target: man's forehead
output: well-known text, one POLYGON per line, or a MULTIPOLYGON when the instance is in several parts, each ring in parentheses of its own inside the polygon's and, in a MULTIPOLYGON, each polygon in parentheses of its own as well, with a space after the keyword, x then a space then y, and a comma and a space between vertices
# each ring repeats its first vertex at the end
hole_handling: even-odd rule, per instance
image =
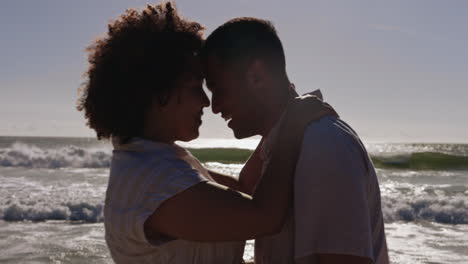
POLYGON ((243 74, 243 68, 244 64, 240 62, 230 62, 224 60, 216 55, 210 55, 205 58, 204 69, 205 75, 209 75, 208 78, 214 78, 222 76, 225 78, 229 76, 234 77, 238 77, 243 74))
POLYGON ((218 58, 214 56, 208 56, 204 61, 203 69, 203 73, 206 80, 207 88, 212 91, 216 87, 212 87, 215 82, 219 84, 219 82, 223 82, 227 77, 229 74, 226 70, 225 66, 224 66, 218 58))

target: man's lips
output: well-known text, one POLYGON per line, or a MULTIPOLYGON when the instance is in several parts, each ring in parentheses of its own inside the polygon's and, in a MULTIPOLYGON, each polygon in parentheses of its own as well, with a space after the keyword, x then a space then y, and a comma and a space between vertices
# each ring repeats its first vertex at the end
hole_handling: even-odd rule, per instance
POLYGON ((197 122, 200 124, 202 123, 202 119, 203 111, 200 111, 196 117, 197 122))
POLYGON ((227 126, 231 128, 233 127, 231 127, 232 121, 232 115, 230 114, 222 114, 222 118, 227 122, 227 126))

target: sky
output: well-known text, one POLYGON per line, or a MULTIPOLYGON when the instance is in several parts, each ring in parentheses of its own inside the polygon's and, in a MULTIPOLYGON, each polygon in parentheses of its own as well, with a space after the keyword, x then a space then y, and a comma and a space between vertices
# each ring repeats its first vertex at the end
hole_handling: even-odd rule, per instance
MULTIPOLYGON (((254 0, 175 0, 179 12, 185 17, 199 22, 207 28, 206 35, 223 23, 235 17, 250 16, 271 20, 275 26, 285 49, 288 76, 300 94, 320 88, 326 101, 333 105, 342 118, 352 126, 365 141, 410 142, 447 142, 468 143, 468 35, 466 31, 468 24, 468 1, 462 0, 361 0, 306 0, 302 1, 254 0)), ((87 67, 87 56, 84 50, 95 38, 105 33, 107 23, 129 8, 141 8, 156 1, 122 0, 82 0, 78 1, 48 0, 0 1, 0 136, 36 136, 95 137, 94 131, 86 127, 83 114, 75 109, 78 88, 83 81, 83 73, 87 67)), ((210 108, 206 108, 200 134, 201 138, 233 138, 233 134, 220 117, 212 114, 210 108)))

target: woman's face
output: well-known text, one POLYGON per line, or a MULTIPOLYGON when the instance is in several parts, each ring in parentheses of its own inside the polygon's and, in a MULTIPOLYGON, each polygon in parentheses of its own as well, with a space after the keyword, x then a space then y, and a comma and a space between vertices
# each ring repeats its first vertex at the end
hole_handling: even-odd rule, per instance
POLYGON ((145 136, 154 140, 169 143, 176 141, 189 141, 199 137, 199 128, 202 122, 201 117, 203 113, 203 108, 210 105, 209 99, 203 89, 203 77, 198 63, 190 71, 184 74, 175 82, 175 86, 166 105, 161 105, 155 104, 150 110, 148 118, 146 120, 146 129, 145 136))
POLYGON ((175 140, 188 141, 195 139, 199 136, 199 128, 202 123, 203 108, 209 106, 210 102, 203 88, 203 78, 201 74, 195 74, 191 73, 180 80, 170 99, 171 109, 172 115, 169 116, 174 125, 173 130, 174 136, 176 136, 175 140))

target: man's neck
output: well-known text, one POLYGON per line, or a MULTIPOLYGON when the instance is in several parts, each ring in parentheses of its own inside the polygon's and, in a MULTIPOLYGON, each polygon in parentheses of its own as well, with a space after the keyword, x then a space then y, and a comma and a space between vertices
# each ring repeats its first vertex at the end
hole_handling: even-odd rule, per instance
POLYGON ((266 116, 263 128, 260 134, 262 137, 266 137, 277 123, 279 121, 291 100, 298 96, 298 95, 294 89, 292 84, 288 83, 287 85, 282 85, 288 87, 277 87, 280 88, 276 91, 283 91, 277 95, 271 103, 268 108, 268 112, 266 116))

